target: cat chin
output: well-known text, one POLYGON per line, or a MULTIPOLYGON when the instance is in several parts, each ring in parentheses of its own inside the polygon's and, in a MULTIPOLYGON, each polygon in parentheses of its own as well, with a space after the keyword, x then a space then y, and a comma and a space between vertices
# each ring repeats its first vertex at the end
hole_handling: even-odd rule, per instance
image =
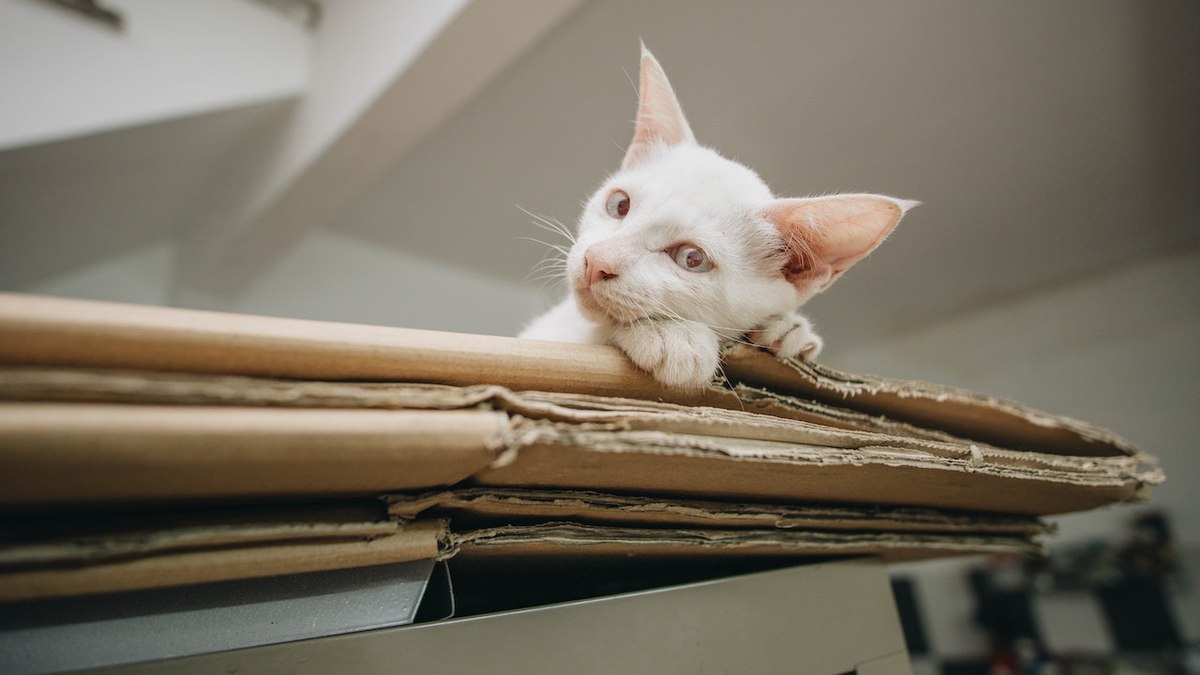
POLYGON ((612 317, 608 314, 597 300, 589 289, 585 288, 575 288, 574 293, 575 303, 582 315, 589 320, 601 324, 610 324, 615 323, 612 317))

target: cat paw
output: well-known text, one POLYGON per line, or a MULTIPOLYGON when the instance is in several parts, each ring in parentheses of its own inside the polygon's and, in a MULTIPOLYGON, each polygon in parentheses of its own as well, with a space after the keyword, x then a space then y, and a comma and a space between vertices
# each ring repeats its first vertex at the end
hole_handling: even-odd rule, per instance
POLYGON ((656 379, 667 386, 686 389, 698 389, 710 384, 719 368, 720 362, 719 340, 716 334, 705 326, 688 322, 648 322, 621 327, 613 335, 613 343, 625 352, 637 366, 653 374, 656 379))
POLYGON ((773 317, 760 329, 748 334, 749 339, 756 344, 767 349, 781 358, 798 358, 804 360, 814 360, 823 348, 823 341, 815 332, 810 321, 798 312, 794 311, 773 317))

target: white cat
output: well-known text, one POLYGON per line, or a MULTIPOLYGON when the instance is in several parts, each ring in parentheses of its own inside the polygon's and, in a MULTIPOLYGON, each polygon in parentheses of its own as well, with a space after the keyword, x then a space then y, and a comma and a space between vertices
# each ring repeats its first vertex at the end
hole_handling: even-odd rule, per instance
POLYGON ((618 172, 610 176, 586 204, 565 264, 570 293, 561 303, 531 323, 520 337, 569 342, 612 344, 623 350, 638 366, 669 386, 695 388, 709 384, 718 372, 721 342, 745 337, 783 357, 814 358, 823 344, 798 308, 880 244, 915 202, 877 195, 856 194, 778 200, 755 172, 697 143, 661 66, 642 46, 639 105, 634 136, 618 172))

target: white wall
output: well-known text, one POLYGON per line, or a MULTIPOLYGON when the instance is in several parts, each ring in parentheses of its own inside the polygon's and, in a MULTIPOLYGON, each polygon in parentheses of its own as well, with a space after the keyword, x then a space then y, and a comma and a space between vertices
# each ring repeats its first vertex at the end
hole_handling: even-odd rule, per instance
MULTIPOLYGON (((1011 398, 1051 411, 1076 417, 1112 429, 1162 461, 1168 481, 1155 489, 1152 504, 1171 509, 1179 538, 1200 545, 1200 500, 1195 499, 1195 482, 1200 475, 1200 453, 1195 452, 1196 414, 1200 409, 1200 250, 1193 249, 1111 269, 1104 274, 958 315, 911 332, 838 353, 834 345, 825 361, 848 370, 930 380, 1011 398)), ((1117 508, 1061 518, 1060 542, 1119 529, 1122 515, 1117 508)))
POLYGON ((105 4, 123 15, 126 25, 119 31, 49 4, 24 0, 1 0, 0 5, 0 89, 5 103, 0 107, 0 149, 41 142, 293 95, 303 90, 308 78, 309 34, 303 26, 257 4, 243 0, 108 0, 105 4))
POLYGON ((166 305, 169 301, 169 288, 175 256, 175 247, 169 240, 148 243, 126 252, 19 289, 21 292, 97 300, 126 302, 155 305, 166 305))
MULTIPOLYGON (((931 380, 1003 396, 1111 428, 1160 460, 1168 482, 1155 488, 1149 504, 1114 507, 1055 518, 1061 530, 1047 540, 1049 546, 1099 537, 1120 539, 1125 536, 1124 523, 1138 509, 1160 507, 1169 510, 1182 551, 1194 565, 1200 542, 1200 501, 1194 495, 1200 471, 1200 453, 1195 452, 1195 419, 1200 407, 1200 249, 1145 260, 1063 286, 973 310, 905 334, 881 339, 839 353, 833 344, 825 361, 848 370, 931 380)), ((978 561, 955 559, 895 567, 892 573, 913 577, 934 652, 945 657, 983 654, 987 640, 973 623, 973 601, 966 583, 966 570, 978 561)), ((1055 643, 1094 647, 1110 640, 1095 607, 1061 607, 1064 598, 1055 596, 1039 608, 1055 643), (1070 626, 1050 623, 1055 611, 1073 616, 1070 626)), ((1195 593, 1178 596, 1177 612, 1188 635, 1197 636, 1195 593)))
POLYGON ((230 307, 233 311, 418 328, 514 336, 526 322, 549 304, 549 298, 540 292, 535 284, 522 285, 495 279, 374 244, 346 235, 319 230, 310 233, 230 307))

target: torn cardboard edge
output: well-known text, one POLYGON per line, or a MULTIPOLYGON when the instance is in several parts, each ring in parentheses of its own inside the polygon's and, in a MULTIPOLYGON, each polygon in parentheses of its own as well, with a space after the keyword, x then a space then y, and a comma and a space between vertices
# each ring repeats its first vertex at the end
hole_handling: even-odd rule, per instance
POLYGON ((535 490, 515 488, 463 488, 417 494, 396 494, 383 496, 391 516, 406 520, 433 516, 474 521, 568 521, 584 524, 602 524, 624 526, 720 529, 782 529, 921 532, 1036 536, 1051 531, 1051 527, 1035 518, 989 514, 962 514, 915 508, 863 507, 737 503, 622 495, 579 490, 535 490))
MULTIPOLYGON (((444 524, 439 521, 418 521, 395 527, 390 535, 352 536, 345 540, 301 539, 274 540, 269 535, 257 540, 245 539, 235 546, 229 540, 230 531, 214 531, 207 540, 209 547, 199 545, 205 538, 202 532, 188 533, 192 546, 180 549, 152 547, 139 553, 96 559, 89 550, 79 551, 84 560, 78 564, 66 565, 66 548, 52 556, 54 564, 47 566, 26 566, 0 571, 0 602, 4 602, 150 589, 240 579, 250 579, 429 559, 439 555, 440 544, 445 538, 444 524)), ((165 533, 156 542, 179 542, 169 533, 165 533)), ((137 548, 139 544, 135 541, 124 544, 128 548, 137 548)), ((288 534, 297 534, 294 526, 288 534)))
POLYGON ((1136 454, 1137 448, 1111 431, 1079 420, 1034 409, 1018 402, 941 384, 869 375, 850 374, 821 364, 795 359, 780 360, 743 345, 735 345, 724 354, 725 370, 730 376, 779 393, 802 396, 826 403, 850 407, 868 414, 879 415, 1014 449, 1049 449, 1083 455, 1136 454))
POLYGON ((563 522, 532 525, 509 525, 462 532, 447 531, 438 558, 535 558, 585 556, 589 559, 638 556, 650 558, 686 556, 691 559, 715 556, 745 556, 780 557, 878 555, 888 562, 902 562, 957 555, 986 554, 1011 554, 1035 556, 1042 553, 1041 546, 1023 537, 942 535, 929 534, 817 532, 794 530, 731 530, 655 529, 584 525, 563 522))
POLYGON ((634 494, 744 501, 857 503, 933 507, 952 510, 1032 515, 1047 515, 1087 509, 1142 497, 1151 475, 1139 474, 1136 467, 1096 462, 1054 468, 1046 457, 1004 464, 974 448, 957 457, 941 456, 929 450, 865 443, 856 447, 837 448, 773 441, 706 437, 658 431, 624 430, 612 425, 573 425, 519 419, 514 434, 519 449, 471 477, 474 483, 493 487, 566 488, 634 494))
MULTIPOLYGON (((512 390, 550 391, 655 400, 737 409, 745 404, 726 388, 688 392, 664 388, 612 347, 277 318, 0 293, 0 362, 10 365, 115 368, 328 380, 404 381, 454 385, 497 384, 512 390)), ((726 353, 724 371, 733 383, 819 400, 985 443, 1022 450, 1097 456, 1134 454, 1136 449, 1107 430, 1017 404, 961 390, 919 382, 851 375, 805 362, 784 363, 765 353, 739 345, 726 353)), ((764 403, 763 412, 801 418, 805 412, 764 403)))
MULTIPOLYGON (((651 401, 553 392, 513 392, 495 385, 478 385, 456 389, 445 385, 404 383, 329 382, 128 370, 39 368, 0 366, 0 400, 35 402, 86 402, 146 404, 395 409, 451 409, 487 404, 514 412, 569 421, 574 419, 573 410, 589 410, 594 416, 607 409, 621 413, 637 408, 678 411, 686 406, 651 401)), ((828 426, 949 442, 969 442, 939 431, 923 429, 846 409, 739 385, 734 393, 744 404, 742 411, 828 426)))
MULTIPOLYGON (((448 486, 470 478, 488 485, 566 488, 755 501, 869 503, 1040 515, 1082 509, 1138 497, 1144 487, 1161 479, 1161 472, 1133 457, 1072 457, 852 431, 748 412, 621 399, 545 393, 518 394, 496 386, 464 388, 399 384, 386 386, 389 400, 428 408, 398 410, 160 406, 77 403, 0 403, 0 457, 20 470, 0 474, 0 504, 46 506, 95 501, 215 499, 238 496, 360 495, 448 486)), ((343 394, 351 387, 334 384, 343 394)))
MULTIPOLYGON (((240 496, 361 495, 452 485, 468 478, 490 485, 568 488, 757 501, 871 503, 1038 515, 1083 509, 1136 497, 1144 486, 1160 478, 1155 469, 1145 471, 1136 458, 1083 458, 1023 453, 828 428, 796 421, 716 409, 635 405, 629 410, 589 410, 525 404, 510 391, 503 395, 527 413, 546 412, 552 419, 537 419, 481 407, 478 395, 451 388, 437 401, 470 401, 471 408, 419 410, 302 409, 98 404, 0 404, 0 458, 21 471, 0 472, 0 504, 46 507, 85 502, 209 499, 240 496)), ((426 386, 419 394, 428 397, 438 393, 426 386)))
POLYGON ((944 457, 972 459, 978 465, 986 461, 1063 470, 1108 470, 1126 474, 1136 470, 1141 457, 1087 457, 1015 451, 970 442, 940 434, 915 435, 905 426, 889 431, 858 431, 753 412, 629 399, 549 392, 514 392, 494 384, 466 387, 419 384, 304 382, 258 378, 94 370, 21 369, 0 367, 0 401, 56 400, 167 404, 414 410, 454 410, 487 406, 515 417, 576 424, 611 424, 615 429, 664 431, 691 435, 777 441, 850 449, 867 445, 915 449, 944 457))

